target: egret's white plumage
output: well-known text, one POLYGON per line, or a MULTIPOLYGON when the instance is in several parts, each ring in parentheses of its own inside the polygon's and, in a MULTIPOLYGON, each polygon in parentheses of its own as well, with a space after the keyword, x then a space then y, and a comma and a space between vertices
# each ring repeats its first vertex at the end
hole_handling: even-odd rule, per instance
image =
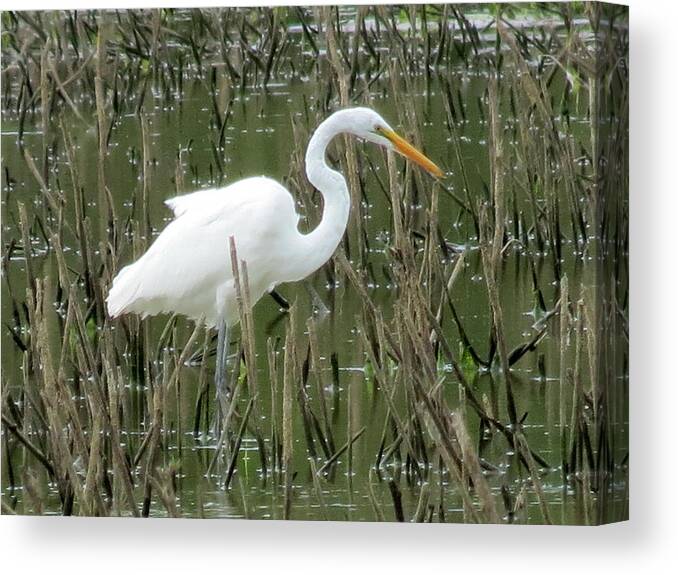
POLYGON ((227 325, 235 323, 238 317, 228 238, 233 237, 239 259, 247 263, 250 297, 252 305, 268 290, 280 283, 299 280, 314 272, 330 258, 341 240, 348 221, 350 200, 345 178, 326 164, 325 151, 331 140, 340 133, 346 132, 388 148, 393 148, 414 160, 436 175, 443 174, 436 166, 396 135, 387 123, 375 112, 365 107, 338 111, 320 125, 311 139, 306 153, 306 169, 309 180, 323 195, 324 208, 321 223, 307 235, 297 229, 299 219, 293 197, 282 185, 266 177, 254 177, 241 180, 223 188, 204 190, 173 198, 165 202, 174 212, 175 219, 166 227, 140 259, 122 269, 114 279, 107 300, 109 316, 116 317, 124 313, 136 313, 144 316, 162 313, 178 313, 213 326, 223 322, 227 325))
POLYGON ((241 180, 225 188, 201 191, 168 200, 166 204, 173 210, 175 217, 140 259, 122 270, 114 280, 108 299, 109 314, 114 317, 123 313, 134 312, 145 316, 166 312, 175 312, 196 320, 203 319, 210 326, 215 325, 219 317, 233 318, 237 315, 228 237, 234 236, 239 258, 245 260, 250 271, 248 275, 252 300, 256 301, 267 288, 287 279, 288 266, 279 266, 276 262, 287 262, 297 254, 289 248, 296 238, 298 218, 292 197, 280 184, 268 178, 258 177, 241 180))

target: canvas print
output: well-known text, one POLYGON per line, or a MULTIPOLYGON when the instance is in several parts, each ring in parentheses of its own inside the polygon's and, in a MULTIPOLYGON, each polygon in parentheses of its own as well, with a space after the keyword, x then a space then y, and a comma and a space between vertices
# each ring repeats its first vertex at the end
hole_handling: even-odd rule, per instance
POLYGON ((137 10, 11 11, 2 12, 2 304, 2 514, 524 524, 598 525, 628 518, 628 8, 598 2, 185 8, 137 10))

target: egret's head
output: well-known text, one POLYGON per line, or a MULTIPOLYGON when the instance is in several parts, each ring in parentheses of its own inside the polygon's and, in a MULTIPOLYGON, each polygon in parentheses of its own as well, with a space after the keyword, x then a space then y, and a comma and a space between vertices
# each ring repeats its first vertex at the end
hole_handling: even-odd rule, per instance
POLYGON ((416 163, 436 177, 443 177, 444 173, 439 167, 395 132, 387 122, 376 112, 368 108, 353 108, 341 111, 346 115, 345 119, 349 125, 347 131, 365 140, 396 151, 408 159, 416 163))

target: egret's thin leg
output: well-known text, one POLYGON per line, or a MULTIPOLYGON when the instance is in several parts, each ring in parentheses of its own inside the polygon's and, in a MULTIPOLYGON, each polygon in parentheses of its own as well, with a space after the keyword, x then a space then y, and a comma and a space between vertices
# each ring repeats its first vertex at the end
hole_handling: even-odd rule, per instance
POLYGON ((215 381, 217 405, 217 429, 219 429, 227 396, 227 387, 228 383, 227 372, 228 342, 228 325, 224 320, 220 320, 218 327, 218 332, 216 358, 215 381))
POLYGON ((274 289, 268 291, 271 296, 281 308, 287 311, 290 307, 290 304, 284 296, 274 289))

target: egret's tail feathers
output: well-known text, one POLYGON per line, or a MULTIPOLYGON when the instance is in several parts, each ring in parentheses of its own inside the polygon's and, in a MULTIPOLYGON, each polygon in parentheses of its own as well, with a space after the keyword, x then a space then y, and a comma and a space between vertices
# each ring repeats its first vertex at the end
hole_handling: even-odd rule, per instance
POLYGON ((215 326, 217 322, 215 305, 210 307, 210 289, 201 290, 189 297, 181 291, 171 293, 172 283, 156 281, 151 281, 143 275, 148 263, 140 260, 123 268, 114 278, 106 300, 108 314, 112 319, 128 313, 139 314, 142 318, 164 313, 178 313, 198 322, 202 321, 209 327, 215 326))
POLYGON ((134 303, 141 284, 134 278, 133 268, 134 264, 125 267, 118 273, 114 279, 108 295, 106 299, 107 310, 110 317, 115 318, 129 311, 133 311, 131 308, 134 303))

